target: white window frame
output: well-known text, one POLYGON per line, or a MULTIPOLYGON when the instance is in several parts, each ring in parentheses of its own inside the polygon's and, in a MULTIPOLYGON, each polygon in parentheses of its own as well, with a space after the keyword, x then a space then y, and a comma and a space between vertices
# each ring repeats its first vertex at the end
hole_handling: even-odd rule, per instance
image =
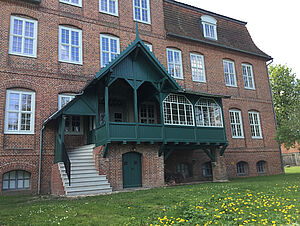
POLYGON ((169 125, 188 126, 193 126, 195 125, 194 116, 194 109, 192 104, 188 99, 188 98, 183 95, 173 94, 169 94, 163 101, 163 110, 164 120, 164 124, 169 125), (177 113, 178 123, 175 123, 173 119, 172 104, 176 104, 177 106, 177 113), (183 122, 185 123, 181 123, 179 109, 179 105, 183 105, 184 107, 185 119, 183 122), (188 124, 187 113, 187 107, 185 106, 189 106, 191 110, 191 114, 192 124, 188 124), (169 104, 170 106, 170 123, 166 122, 167 109, 169 108, 165 107, 169 104), (166 99, 173 95, 176 97, 176 102, 170 101, 166 99), (184 99, 186 103, 180 103, 179 98, 184 98, 184 99))
POLYGON ((181 51, 176 49, 171 48, 167 48, 167 58, 168 72, 173 78, 178 79, 183 79, 183 71, 182 58, 181 51), (180 66, 180 73, 178 77, 175 76, 175 71, 176 72, 175 68, 176 66, 180 66), (178 53, 179 55, 179 63, 177 63, 175 62, 174 53, 178 53), (168 51, 172 52, 172 59, 173 57, 172 61, 174 62, 169 62, 168 52, 170 52, 168 51), (174 73, 174 74, 170 73, 170 67, 168 66, 173 65, 174 73))
POLYGON ((72 0, 59 0, 59 2, 71 5, 79 7, 82 7, 82 0, 78 0, 78 3, 73 3, 72 0))
POLYGON ((250 126, 251 136, 253 139, 261 139, 263 138, 262 133, 261 124, 259 114, 259 112, 254 111, 250 111, 248 112, 249 118, 249 122, 250 126), (257 117, 257 123, 255 123, 254 116, 255 114, 257 117), (257 133, 257 129, 258 129, 259 135, 258 137, 257 133), (252 128, 253 130, 255 135, 252 134, 252 128), (252 124, 251 122, 252 120, 252 124))
POLYGON ((21 56, 23 56, 35 58, 37 57, 37 36, 38 22, 35 20, 24 18, 23 17, 11 16, 10 27, 9 49, 9 54, 21 56), (33 38, 29 37, 25 37, 33 40, 33 54, 30 54, 24 53, 25 34, 25 23, 28 22, 35 24, 34 25, 34 29, 33 38), (22 31, 22 35, 15 35, 13 34, 14 26, 14 19, 21 20, 23 21, 22 31), (14 52, 13 49, 13 38, 14 36, 21 37, 22 39, 22 43, 21 52, 14 52))
POLYGON ((150 0, 144 0, 146 1, 147 1, 147 7, 148 5, 147 11, 147 15, 148 21, 146 21, 142 20, 142 10, 141 11, 142 7, 142 3, 141 3, 143 0, 134 0, 132 1, 133 5, 133 17, 134 21, 143 22, 141 23, 151 24, 150 11, 150 0), (137 19, 135 16, 135 8, 140 8, 140 17, 141 19, 137 19), (140 7, 136 7, 134 2, 136 1, 139 1, 140 7))
POLYGON ((5 126, 4 133, 7 134, 34 134, 35 120, 35 93, 33 92, 27 91, 15 90, 11 89, 13 90, 7 90, 6 95, 5 122, 5 126), (12 130, 8 130, 8 120, 9 112, 19 113, 18 114, 18 129, 13 131, 12 130), (17 110, 9 110, 9 97, 11 93, 18 93, 19 95, 19 109, 17 110), (22 111, 21 108, 21 100, 22 94, 31 95, 31 111, 22 111), (21 114, 23 113, 27 113, 31 114, 30 117, 30 130, 21 130, 21 114))
POLYGON ((236 74, 235 70, 235 66, 234 61, 228 60, 223 60, 224 76, 226 86, 235 87, 237 87, 236 74), (230 66, 228 65, 232 64, 232 68, 233 70, 234 71, 230 72, 230 66), (229 83, 226 82, 226 76, 228 76, 228 79, 229 83), (227 68, 227 73, 226 71, 227 68))
POLYGON ((229 109, 229 117, 231 132, 232 138, 244 138, 243 125, 242 119, 242 115, 240 110, 235 110, 231 109, 230 111, 229 109), (240 126, 241 134, 240 136, 236 135, 233 135, 233 132, 232 127, 233 125, 236 129, 237 132, 237 130, 238 124, 240 126), (233 113, 234 118, 234 122, 231 122, 231 113, 233 113), (241 123, 237 123, 236 114, 238 114, 240 122, 241 123))
POLYGON ((254 76, 253 71, 252 65, 248 64, 242 64, 242 71, 244 84, 244 88, 246 89, 255 90, 254 76), (252 83, 252 87, 248 84, 250 84, 249 81, 253 82, 252 83), (248 85, 246 87, 246 80, 248 85), (244 72, 244 67, 246 67, 245 71, 244 72), (249 75, 249 71, 250 71, 251 75, 249 75), (248 69, 249 67, 249 70, 248 69), (247 73, 244 73, 245 72, 247 73))
POLYGON ((223 128, 223 123, 222 110, 220 106, 216 101, 212 99, 201 98, 196 102, 195 107, 195 111, 196 125, 199 127, 208 127, 223 128), (210 125, 205 125, 204 122, 204 113, 203 108, 207 108, 208 118, 208 124, 210 125), (220 114, 221 125, 216 125, 216 110, 218 110, 220 114), (212 125, 211 118, 212 115, 211 114, 210 109, 212 109, 214 113, 213 115, 214 117, 215 125, 212 125), (203 125, 199 124, 200 120, 201 117, 203 120, 203 125), (197 116, 198 111, 197 113, 198 109, 200 114, 198 115, 197 116), (213 102, 215 105, 214 107, 212 104, 213 102), (206 102, 206 104, 202 104, 205 102, 206 102), (199 118, 199 119, 197 118, 198 116, 199 118))
POLYGON ((59 25, 59 61, 62 62, 74 64, 77 64, 82 65, 82 30, 69 27, 59 25), (74 47, 79 48, 79 61, 72 61, 71 58, 72 51, 71 50, 72 45, 71 42, 71 32, 78 32, 78 39, 79 45, 74 47), (61 46, 64 45, 69 46, 69 60, 62 59, 61 54, 61 46), (69 32, 69 44, 62 44, 62 29, 70 31, 69 32))
POLYGON ((203 55, 200 54, 190 53, 191 68, 192 76, 192 80, 196 82, 204 82, 205 84, 206 80, 205 71, 204 59, 203 55), (194 75, 193 70, 193 69, 198 70, 196 71, 202 70, 202 76, 199 77, 203 77, 202 81, 201 79, 197 79, 196 75, 194 75), (195 57, 197 61, 199 60, 202 62, 197 62, 197 64, 194 68, 192 62, 192 57, 195 57), (203 68, 197 66, 200 65, 202 64, 203 68))
POLYGON ((103 0, 106 1, 107 7, 107 11, 101 9, 101 6, 102 0, 99 0, 99 12, 115 16, 118 16, 118 0, 103 0), (115 13, 111 13, 109 9, 109 3, 110 1, 114 1, 115 3, 115 13))
POLYGON ((112 52, 111 51, 111 44, 110 46, 111 40, 116 40, 117 42, 117 53, 115 54, 119 55, 120 53, 120 42, 118 37, 110 35, 104 34, 100 34, 100 61, 101 67, 105 67, 106 65, 103 64, 102 53, 102 37, 110 39, 109 40, 109 52, 108 50, 109 56, 109 61, 108 65, 112 60, 111 55, 112 52))
POLYGON ((70 100, 66 103, 68 103, 75 98, 75 95, 63 94, 59 94, 58 97, 58 110, 59 110, 63 107, 65 106, 62 106, 62 98, 70 98, 70 100))
POLYGON ((153 52, 152 45, 153 44, 147 43, 144 42, 145 45, 149 48, 150 52, 153 52))
POLYGON ((210 39, 215 40, 219 39, 217 37, 217 21, 216 19, 212 17, 207 15, 203 15, 201 18, 203 29, 203 33, 204 37, 210 39), (206 25, 209 26, 209 32, 207 32, 206 27, 206 25), (211 29, 212 28, 213 28, 213 32, 212 34, 211 29), (213 36, 211 35, 213 34, 213 36))

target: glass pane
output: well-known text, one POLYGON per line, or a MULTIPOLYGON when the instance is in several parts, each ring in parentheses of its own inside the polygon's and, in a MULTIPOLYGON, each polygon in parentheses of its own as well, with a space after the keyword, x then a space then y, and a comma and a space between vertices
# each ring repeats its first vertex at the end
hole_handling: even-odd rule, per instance
POLYGON ((33 54, 33 39, 26 39, 25 37, 24 42, 24 53, 29 54, 33 54))
POLYGON ((17 93, 10 93, 9 96, 9 110, 19 110, 19 99, 20 95, 17 93))
POLYGON ((17 183, 17 188, 20 189, 24 187, 23 180, 18 180, 17 183))
POLYGON ((20 109, 23 111, 31 111, 31 95, 29 94, 22 94, 21 103, 22 108, 20 109))
POLYGON ((25 179, 24 182, 24 188, 29 188, 30 186, 30 179, 25 179))
POLYGON ((13 131, 18 130, 18 113, 8 113, 8 130, 13 131))
POLYGON ((107 0, 101 0, 100 3, 101 10, 107 12, 107 0))
POLYGON ((109 0, 109 12, 113 14, 117 13, 116 12, 116 4, 115 0, 109 0))
POLYGON ((22 20, 14 19, 14 23, 13 34, 18 35, 22 35, 23 23, 23 21, 22 20))
POLYGON ((23 38, 14 36, 13 39, 13 43, 12 48, 13 52, 21 53, 22 51, 22 39, 23 38))
POLYGON ((16 181, 14 180, 10 180, 10 189, 16 189, 16 181))
POLYGON ((69 44, 69 30, 63 29, 61 31, 61 42, 64 44, 69 44))
POLYGON ((60 49, 61 47, 61 59, 64 60, 68 61, 69 59, 69 46, 63 45, 61 45, 60 49))
POLYGON ((9 181, 5 180, 4 182, 3 180, 3 186, 2 184, 3 188, 4 189, 8 189, 9 187, 9 181))
POLYGON ((24 171, 17 171, 17 178, 19 179, 23 179, 23 177, 24 171))
POLYGON ((25 25, 25 36, 28 37, 32 37, 33 39, 34 35, 34 23, 30 22, 27 22, 26 20, 25 25))
POLYGON ((72 45, 71 50, 71 60, 75 62, 79 62, 79 48, 77 47, 73 47, 72 45))
POLYGON ((79 32, 73 31, 71 33, 71 44, 77 46, 79 46, 79 32))

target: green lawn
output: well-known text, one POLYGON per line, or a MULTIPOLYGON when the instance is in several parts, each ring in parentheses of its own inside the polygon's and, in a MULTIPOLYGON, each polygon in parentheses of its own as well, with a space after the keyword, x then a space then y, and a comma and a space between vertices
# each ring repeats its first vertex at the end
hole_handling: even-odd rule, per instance
POLYGON ((117 225, 195 225, 216 224, 237 225, 241 224, 264 225, 281 224, 286 225, 294 223, 300 223, 300 167, 286 168, 286 175, 238 179, 234 179, 229 183, 210 183, 186 186, 178 186, 131 192, 123 192, 115 194, 74 199, 60 198, 48 196, 12 196, 0 197, 0 225, 117 225))

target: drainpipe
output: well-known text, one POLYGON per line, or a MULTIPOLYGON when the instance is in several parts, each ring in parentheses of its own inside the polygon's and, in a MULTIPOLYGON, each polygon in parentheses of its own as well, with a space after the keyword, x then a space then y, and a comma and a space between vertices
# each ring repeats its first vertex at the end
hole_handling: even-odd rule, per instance
MULTIPOLYGON (((275 127, 275 128, 277 132, 277 127, 278 127, 277 123, 277 119, 274 107, 274 103, 272 89, 270 82, 269 71, 268 72, 268 67, 272 62, 273 64, 273 59, 271 59, 271 61, 267 64, 266 65, 267 72, 268 76, 268 80, 271 96, 272 105, 273 115, 274 113, 275 127)), ((278 144, 279 149, 280 153, 280 156, 281 166, 283 174, 285 174, 285 171, 283 161, 281 146, 279 142, 277 142, 278 144)))
POLYGON ((38 195, 40 195, 41 181, 41 176, 42 160, 42 152, 43 136, 43 131, 45 128, 45 122, 44 124, 43 122, 42 127, 40 131, 40 145, 39 160, 39 165, 38 180, 38 195))

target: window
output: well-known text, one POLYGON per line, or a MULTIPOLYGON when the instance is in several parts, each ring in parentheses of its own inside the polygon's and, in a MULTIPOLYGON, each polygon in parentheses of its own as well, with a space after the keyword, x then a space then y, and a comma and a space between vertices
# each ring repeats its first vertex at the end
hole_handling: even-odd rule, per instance
POLYGON ((223 60, 224 72, 225 80, 225 84, 228 86, 232 86, 236 87, 237 86, 236 82, 236 78, 235 71, 234 62, 232 61, 227 60, 223 60))
POLYGON ((254 82, 252 67, 251 65, 246 64, 242 64, 242 69, 244 81, 244 87, 248 89, 255 89, 254 82))
POLYGON ((212 40, 217 40, 217 30, 216 28, 217 20, 210 16, 205 15, 201 17, 202 24, 203 28, 203 33, 205 38, 214 39, 212 40))
POLYGON ((114 122, 123 122, 123 114, 120 112, 115 112, 114 115, 114 122))
POLYGON ((73 95, 59 94, 58 97, 59 97, 58 102, 58 109, 60 110, 62 108, 69 102, 73 99, 74 99, 75 96, 73 95))
POLYGON ((212 167, 211 162, 206 162, 208 163, 204 163, 203 166, 203 176, 206 177, 211 177, 212 175, 212 167))
POLYGON ((241 111, 237 110, 229 110, 230 122, 231 128, 232 138, 244 138, 243 132, 242 119, 241 115, 241 111))
POLYGON ((34 122, 35 94, 34 92, 15 90, 7 90, 6 99, 6 108, 5 129, 5 133, 20 134, 18 133, 33 134, 34 132, 34 122))
POLYGON ((133 6, 134 20, 141 22, 147 23, 150 24, 150 7, 149 0, 133 0, 133 6))
POLYGON ((214 100, 206 99, 199 99, 195 105, 195 109, 196 123, 197 126, 212 127, 223 127, 222 118, 221 108, 214 100))
POLYGON ((80 0, 59 0, 60 2, 72 5, 80 7, 82 7, 82 1, 80 0))
POLYGON ((168 71, 171 76, 177 79, 183 79, 182 63, 181 52, 181 51, 173 49, 167 49, 167 55, 168 71))
POLYGON ((164 120, 165 124, 178 125, 194 125, 193 107, 189 100, 184 96, 180 95, 170 94, 165 98, 163 102, 164 110, 164 120))
POLYGON ((249 110, 249 119, 250 123, 251 133, 252 138, 262 138, 262 135, 260 122, 259 113, 257 112, 252 111, 250 112, 249 110))
POLYGON ((140 109, 140 123, 153 124, 157 123, 156 122, 156 109, 154 104, 150 103, 142 103, 140 109))
POLYGON ((258 161, 256 164, 257 172, 260 173, 265 173, 265 161, 258 161))
POLYGON ((101 62, 101 67, 105 67, 108 64, 115 58, 117 57, 117 56, 120 52, 119 42, 119 38, 112 36, 100 34, 100 44, 101 62))
POLYGON ((240 176, 246 176, 248 173, 248 164, 245 162, 241 162, 237 163, 237 175, 240 176))
POLYGON ((37 22, 38 21, 14 16, 11 16, 10 32, 9 49, 9 54, 11 54, 30 57, 36 57, 37 53, 37 22))
POLYGON ((195 54, 191 53, 190 55, 191 61, 191 65, 192 77, 193 81, 202 82, 206 82, 205 76, 204 61, 203 56, 198 54, 195 54))
POLYGON ((66 134, 73 135, 82 135, 83 133, 83 127, 82 129, 83 122, 83 118, 80 116, 76 116, 72 115, 74 116, 68 116, 66 117, 65 126, 65 130, 66 134))
POLYGON ((7 173, 3 174, 2 189, 5 190, 10 190, 25 189, 29 189, 30 187, 30 173, 25 171, 18 170, 16 171, 11 171, 7 173))
POLYGON ((105 13, 113 15, 118 16, 118 0, 100 0, 99 5, 99 11, 105 13))
POLYGON ((82 31, 78 29, 71 28, 69 27, 59 26, 59 61, 64 62, 76 64, 82 64, 82 31))
POLYGON ((176 172, 182 175, 183 178, 187 178, 190 177, 189 167, 187 163, 179 163, 181 164, 177 164, 176 167, 176 172))
POLYGON ((149 49, 152 53, 152 44, 147 43, 143 43, 149 48, 149 49))

